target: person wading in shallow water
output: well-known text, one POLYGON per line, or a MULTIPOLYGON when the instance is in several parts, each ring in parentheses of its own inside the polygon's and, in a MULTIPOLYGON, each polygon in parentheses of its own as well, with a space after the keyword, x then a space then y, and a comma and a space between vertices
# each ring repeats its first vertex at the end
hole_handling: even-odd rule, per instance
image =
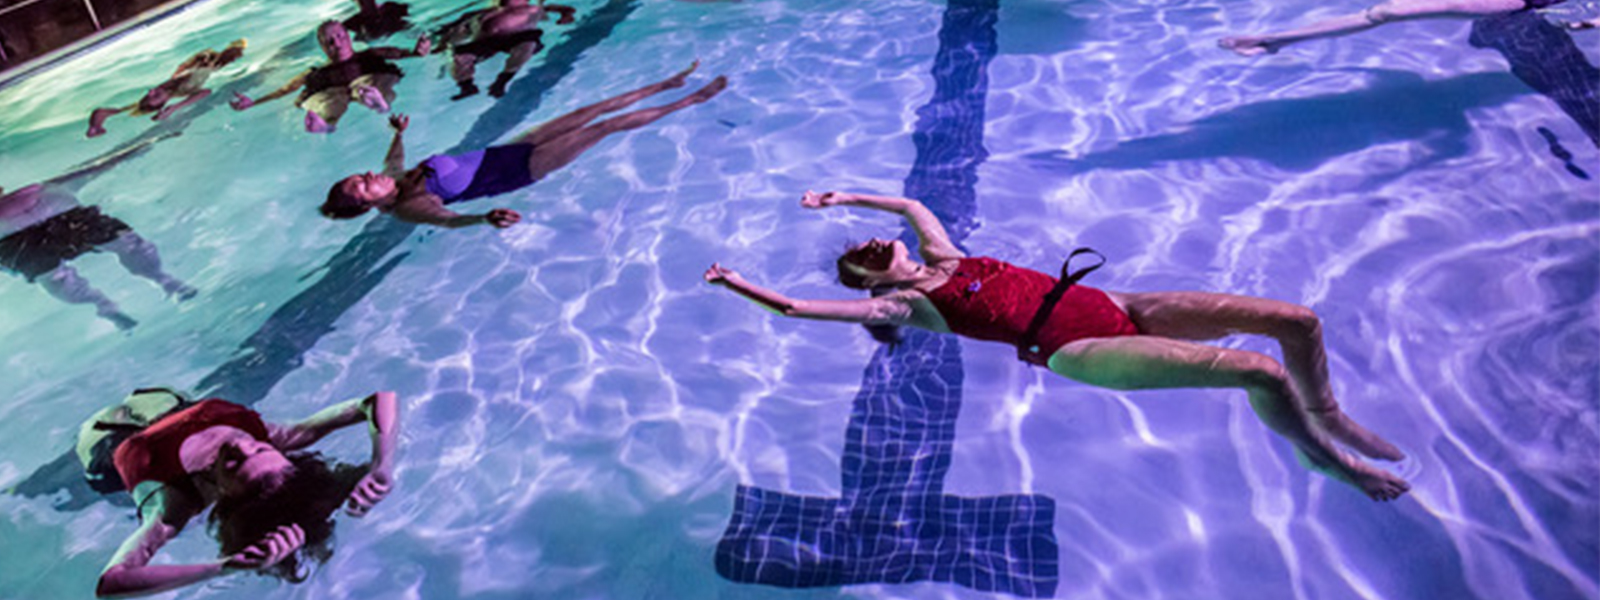
POLYGON ((514 209, 497 208, 482 214, 459 214, 447 205, 524 188, 566 165, 610 134, 640 128, 678 110, 708 101, 727 86, 726 78, 721 76, 691 94, 662 106, 642 109, 590 124, 598 116, 623 109, 652 95, 684 86, 686 79, 699 63, 665 80, 573 111, 536 127, 507 144, 458 155, 439 155, 428 158, 407 171, 402 138, 409 121, 402 114, 390 118, 395 132, 381 173, 352 174, 331 186, 321 214, 334 219, 355 218, 374 208, 407 222, 455 228, 483 224, 505 229, 522 218, 514 209))
POLYGON ((814 209, 848 205, 903 215, 919 238, 921 262, 910 257, 905 243, 873 239, 851 248, 836 261, 840 280, 846 287, 874 291, 874 298, 841 301, 793 299, 749 282, 732 270, 715 263, 703 274, 706 282, 722 286, 783 316, 869 324, 905 325, 1015 345, 1021 359, 1077 381, 1117 390, 1184 388, 1238 388, 1247 392, 1250 404, 1263 423, 1292 443, 1298 455, 1312 467, 1381 501, 1395 499, 1410 489, 1406 481, 1369 465, 1334 446, 1336 440, 1371 458, 1400 461, 1404 455, 1395 447, 1353 421, 1341 411, 1331 391, 1319 319, 1306 307, 1262 298, 1197 292, 1126 293, 1105 291, 1074 284, 1087 270, 1060 279, 990 258, 970 258, 954 246, 936 217, 916 200, 839 192, 805 193, 801 206, 814 209), (1283 363, 1261 354, 1193 343, 1237 333, 1250 333, 1274 337, 1283 349, 1283 363))

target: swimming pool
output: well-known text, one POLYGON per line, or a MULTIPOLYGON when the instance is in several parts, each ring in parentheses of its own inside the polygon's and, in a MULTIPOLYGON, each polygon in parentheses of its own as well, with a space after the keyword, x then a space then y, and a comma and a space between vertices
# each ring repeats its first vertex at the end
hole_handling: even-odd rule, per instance
MULTIPOLYGON (((725 72, 733 85, 709 104, 610 140, 536 186, 495 201, 525 211, 525 224, 507 231, 434 231, 324 220, 314 210, 331 180, 379 165, 387 132, 382 119, 356 108, 332 136, 307 136, 286 103, 235 114, 220 102, 233 89, 259 95, 318 59, 311 29, 352 9, 345 1, 283 4, 210 0, 0 90, 0 187, 49 178, 119 146, 182 131, 81 186, 78 196, 131 224, 200 295, 177 305, 100 254, 74 264, 141 323, 130 335, 13 277, 0 284, 0 360, 12 373, 0 409, 0 488, 20 485, 63 454, 82 419, 139 384, 171 383, 254 404, 267 418, 288 419, 375 389, 397 389, 407 410, 398 489, 363 522, 342 519, 337 555, 303 586, 237 576, 175 593, 178 597, 437 598, 977 598, 991 595, 943 581, 782 590, 719 578, 714 560, 741 486, 815 497, 839 497, 846 434, 860 398, 900 383, 959 407, 941 492, 973 498, 1025 494, 1052 499, 1061 598, 1590 598, 1599 594, 1596 281, 1600 281, 1600 186, 1569 171, 1537 129, 1553 134, 1587 173, 1600 168, 1600 153, 1554 101, 1511 76, 1502 53, 1469 47, 1471 23, 1416 23, 1247 61, 1213 47, 1216 37, 1360 9, 1362 4, 970 2, 953 18, 943 2, 578 2, 581 22, 556 34, 504 99, 445 100, 454 91, 437 57, 408 62, 395 107, 412 115, 412 157, 491 141, 702 60, 692 86, 725 72), (1377 504, 1301 468, 1235 393, 1198 391, 1119 393, 1074 384, 1017 362, 1009 347, 937 336, 913 342, 939 369, 908 375, 857 327, 779 320, 700 283, 700 271, 716 260, 793 295, 850 296, 832 283, 831 262, 845 242, 900 232, 885 215, 804 212, 795 202, 805 188, 905 193, 908 187, 966 226, 953 231, 971 251, 1050 271, 1073 246, 1093 246, 1112 258, 1089 282, 1112 290, 1204 289, 1304 302, 1323 316, 1335 385, 1347 410, 1413 456, 1397 468, 1415 487, 1397 504, 1377 504), (218 96, 161 124, 113 118, 105 138, 80 138, 90 108, 130 98, 196 49, 249 37, 246 57, 212 80, 218 96)), ((0 496, 0 598, 81 597, 134 522, 130 508, 59 493, 0 496)), ((171 560, 210 558, 215 543, 192 530, 162 551, 171 560)), ((417 23, 436 23, 460 9, 435 1, 413 5, 417 23)), ((343 433, 327 447, 343 458, 363 458, 362 436, 343 433)), ((1229 345, 1267 351, 1262 340, 1237 339, 1229 345)))

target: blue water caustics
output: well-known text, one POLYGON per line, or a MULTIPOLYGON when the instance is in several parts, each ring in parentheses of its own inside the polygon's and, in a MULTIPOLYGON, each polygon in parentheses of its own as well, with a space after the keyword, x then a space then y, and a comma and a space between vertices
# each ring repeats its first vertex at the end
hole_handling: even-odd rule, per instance
MULTIPOLYGON (((1053 533, 1055 500, 1041 495, 1009 495, 969 498, 943 494, 943 483, 951 462, 956 420, 960 410, 963 374, 959 343, 954 336, 906 330, 900 343, 878 349, 867 368, 862 386, 854 400, 842 461, 842 495, 838 498, 805 496, 748 486, 737 488, 734 511, 715 556, 717 572, 731 581, 789 587, 809 587, 867 583, 952 582, 975 589, 1033 597, 1052 597, 1058 584, 1058 546, 1053 533)), ((944 15, 933 72, 936 87, 933 99, 919 110, 914 140, 918 157, 905 183, 905 195, 923 200, 943 221, 958 244, 974 227, 976 173, 987 154, 982 142, 988 64, 995 54, 998 0, 951 0, 944 15)), ((915 236, 908 231, 902 238, 914 244, 915 236)))

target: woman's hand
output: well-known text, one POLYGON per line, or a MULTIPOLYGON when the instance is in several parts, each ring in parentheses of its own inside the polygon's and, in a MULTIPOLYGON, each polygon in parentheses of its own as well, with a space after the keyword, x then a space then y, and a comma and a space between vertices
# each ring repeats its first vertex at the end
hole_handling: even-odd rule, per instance
POLYGON ((743 279, 736 271, 723 267, 717 263, 713 263, 704 274, 703 277, 706 282, 715 285, 726 285, 743 279))
POLYGON ((409 116, 399 113, 395 113, 389 117, 389 123, 391 127, 397 134, 405 131, 409 125, 409 116))
POLYGON ((802 196, 801 205, 806 208, 817 209, 843 204, 849 198, 849 194, 841 192, 832 191, 820 193, 811 190, 807 190, 802 196))
POLYGON ((348 498, 346 509, 346 513, 353 517, 363 517, 374 506, 386 497, 392 488, 392 474, 386 469, 374 469, 360 480, 348 498))
POLYGON ((249 97, 239 92, 234 92, 234 98, 228 103, 235 111, 242 111, 252 107, 255 103, 255 101, 249 97))
POLYGON ((485 216, 486 221, 494 227, 504 229, 516 224, 520 221, 521 215, 515 210, 503 208, 497 208, 489 211, 485 216))
POLYGON ((224 568, 240 570, 258 570, 274 566, 305 544, 305 532, 297 525, 286 525, 280 527, 251 546, 227 558, 224 563, 224 568))
POLYGON ((432 49, 432 43, 430 39, 424 35, 418 37, 418 39, 414 46, 413 51, 416 56, 424 56, 429 54, 432 49))

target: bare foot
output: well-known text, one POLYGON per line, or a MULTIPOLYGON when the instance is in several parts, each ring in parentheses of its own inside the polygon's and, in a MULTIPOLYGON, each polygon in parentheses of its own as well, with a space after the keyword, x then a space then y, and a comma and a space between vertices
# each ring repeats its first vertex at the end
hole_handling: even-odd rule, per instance
POLYGON ((103 123, 108 117, 120 111, 113 109, 106 109, 102 108, 93 111, 90 118, 90 123, 85 136, 92 138, 106 133, 103 123))
POLYGON ((1276 53, 1280 46, 1277 44, 1269 43, 1267 38, 1252 36, 1236 36, 1221 38, 1218 43, 1219 47, 1231 50, 1243 56, 1254 56, 1276 53))
POLYGON ((335 127, 327 122, 319 115, 313 111, 307 111, 305 116, 304 123, 305 130, 310 133, 328 133, 333 131, 335 127))
POLYGON ((698 68, 699 62, 697 58, 689 67, 667 79, 662 81, 663 89, 672 89, 682 87, 686 84, 686 78, 698 68))
POLYGON ((1584 30, 1600 28, 1600 17, 1596 17, 1588 20, 1569 21, 1565 23, 1566 28, 1570 30, 1584 30))
POLYGON ((692 101, 696 103, 702 103, 712 98, 722 91, 727 87, 727 80, 725 76, 719 76, 708 84, 691 94, 692 101))
POLYGON ((118 329, 126 332, 137 326, 138 322, 124 313, 118 312, 103 314, 101 316, 112 322, 118 329))
POLYGON ((1336 407, 1326 411, 1320 411, 1313 409, 1308 411, 1312 424, 1328 434, 1333 439, 1370 458, 1392 461, 1404 460, 1405 455, 1395 446, 1353 421, 1336 407))
POLYGON ((1397 498, 1409 491, 1410 486, 1404 479, 1382 470, 1378 469, 1350 456, 1340 453, 1336 464, 1326 464, 1312 459, 1305 453, 1296 448, 1296 456, 1309 468, 1357 488, 1376 501, 1389 501, 1397 498))

